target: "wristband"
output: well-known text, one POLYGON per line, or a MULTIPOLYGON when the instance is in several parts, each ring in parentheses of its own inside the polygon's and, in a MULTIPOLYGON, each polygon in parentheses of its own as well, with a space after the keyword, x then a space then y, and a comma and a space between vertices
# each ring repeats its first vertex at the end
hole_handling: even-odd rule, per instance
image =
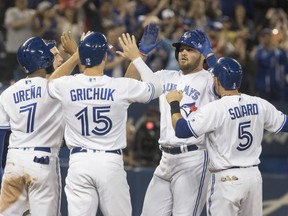
POLYGON ((172 115, 176 113, 180 113, 180 105, 179 101, 172 101, 171 103, 170 101, 171 115, 172 115))

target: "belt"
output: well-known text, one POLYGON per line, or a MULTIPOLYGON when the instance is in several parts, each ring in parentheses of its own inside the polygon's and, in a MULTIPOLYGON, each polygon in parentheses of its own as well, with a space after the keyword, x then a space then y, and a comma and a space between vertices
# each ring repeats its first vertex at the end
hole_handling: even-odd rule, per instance
POLYGON ((49 147, 25 147, 23 148, 15 148, 13 149, 17 149, 25 151, 42 151, 51 153, 51 148, 49 147))
POLYGON ((160 146, 160 150, 161 150, 167 153, 175 155, 175 154, 179 154, 183 153, 197 150, 199 148, 195 145, 191 145, 187 146, 188 145, 181 145, 183 146, 175 147, 168 147, 160 146))
POLYGON ((256 167, 259 165, 253 165, 249 166, 233 166, 226 169, 236 169, 247 168, 256 167))
POLYGON ((112 153, 121 155, 122 153, 123 152, 119 149, 115 150, 104 150, 88 149, 80 147, 74 147, 73 149, 72 147, 71 154, 80 153, 85 153, 89 152, 94 153, 101 152, 108 153, 112 153))

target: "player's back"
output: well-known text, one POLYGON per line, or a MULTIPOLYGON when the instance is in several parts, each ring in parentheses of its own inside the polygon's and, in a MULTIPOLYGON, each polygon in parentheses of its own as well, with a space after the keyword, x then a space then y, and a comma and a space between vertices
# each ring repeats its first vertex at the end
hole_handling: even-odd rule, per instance
POLYGON ((4 91, 1 95, 1 109, 3 109, 7 115, 1 117, 1 127, 10 128, 12 132, 9 143, 9 148, 36 147, 40 146, 49 147, 54 147, 59 148, 63 137, 63 121, 61 110, 61 105, 55 100, 49 97, 47 90, 47 79, 39 77, 35 77, 33 78, 29 78, 23 79, 17 82, 4 91))
POLYGON ((217 170, 235 166, 248 166, 260 164, 259 157, 262 149, 261 145, 264 129, 277 133, 285 119, 284 115, 280 112, 276 110, 276 108, 265 100, 258 97, 254 97, 244 94, 239 95, 229 96, 223 96, 220 100, 212 102, 206 106, 201 110, 202 116, 195 117, 195 125, 192 121, 191 125, 196 134, 202 134, 203 132, 207 132, 208 141, 207 148, 213 149, 209 155, 214 164, 212 163, 213 168, 217 170), (203 125, 203 127, 198 126, 196 124, 203 125))
POLYGON ((79 75, 65 77, 54 80, 49 84, 49 91, 52 96, 58 98, 63 105, 64 111, 64 116, 66 124, 65 129, 65 139, 69 148, 74 147, 81 146, 86 148, 102 150, 115 149, 121 149, 126 147, 126 130, 127 110, 130 104, 134 102, 149 102, 153 96, 153 89, 149 84, 131 79, 127 78, 113 78, 106 76, 87 76, 83 74, 77 74, 79 75))

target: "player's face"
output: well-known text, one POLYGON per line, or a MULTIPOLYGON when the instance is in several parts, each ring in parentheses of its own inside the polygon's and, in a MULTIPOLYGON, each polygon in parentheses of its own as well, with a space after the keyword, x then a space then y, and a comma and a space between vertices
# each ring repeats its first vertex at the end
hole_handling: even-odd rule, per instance
POLYGON ((52 49, 50 50, 54 56, 54 60, 53 65, 54 70, 61 66, 63 62, 63 59, 61 55, 60 54, 59 49, 58 51, 57 47, 52 47, 54 48, 50 48, 52 49))
POLYGON ((185 45, 181 45, 179 52, 178 57, 179 68, 182 70, 183 74, 187 74, 201 70, 203 67, 203 60, 201 56, 201 53, 199 52, 195 49, 189 46, 185 45))

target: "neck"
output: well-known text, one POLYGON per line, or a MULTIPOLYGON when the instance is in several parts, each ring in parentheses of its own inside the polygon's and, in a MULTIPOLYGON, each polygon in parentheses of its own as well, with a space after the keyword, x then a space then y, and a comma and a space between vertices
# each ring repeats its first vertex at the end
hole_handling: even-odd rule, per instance
POLYGON ((241 93, 237 90, 226 90, 221 93, 221 97, 228 96, 240 95, 241 93))
POLYGON ((29 78, 35 77, 39 77, 46 78, 46 74, 47 74, 45 69, 41 69, 39 70, 38 70, 32 73, 27 76, 29 78))
POLYGON ((91 67, 93 68, 85 68, 84 72, 82 73, 88 76, 102 76, 104 75, 103 70, 103 69, 95 67, 91 67))

